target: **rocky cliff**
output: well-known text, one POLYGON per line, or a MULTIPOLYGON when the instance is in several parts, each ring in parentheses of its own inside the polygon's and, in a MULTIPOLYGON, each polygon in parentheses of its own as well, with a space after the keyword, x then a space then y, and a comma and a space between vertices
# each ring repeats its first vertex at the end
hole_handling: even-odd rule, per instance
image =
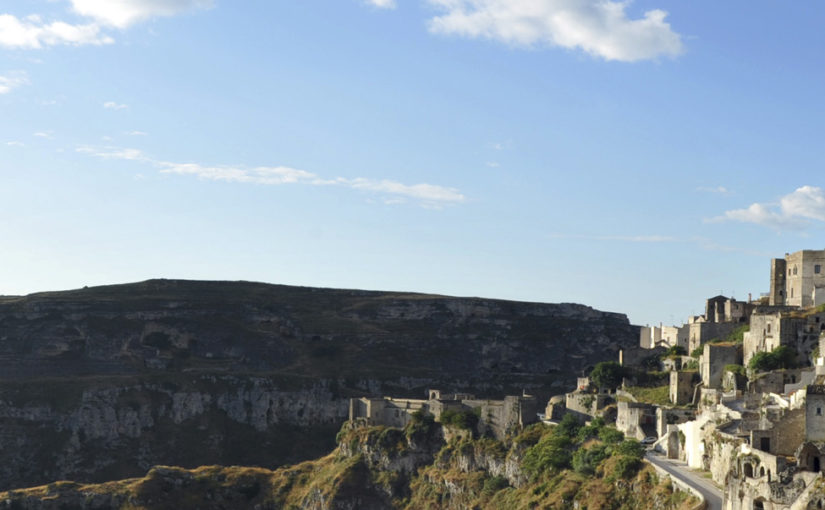
POLYGON ((191 470, 161 466, 153 468, 143 477, 95 485, 61 481, 44 486, 0 493, 0 507, 32 510, 87 509, 129 509, 180 510, 209 508, 274 510, 278 509, 337 510, 500 509, 513 509, 690 510, 698 503, 687 493, 675 492, 668 479, 659 479, 652 468, 641 463, 638 442, 622 442, 620 434, 611 440, 593 429, 570 429, 565 444, 557 445, 563 434, 539 424, 519 435, 502 442, 487 438, 473 438, 470 430, 447 430, 431 420, 421 419, 402 429, 346 424, 338 435, 339 447, 323 458, 275 470, 256 468, 209 466, 191 470), (568 466, 558 465, 558 453, 568 455, 568 466), (573 454, 573 468, 569 464, 570 450, 583 450, 589 455, 573 454), (589 433, 606 437, 603 441, 589 433), (625 450, 635 450, 631 457, 625 450))
POLYGON ((421 396, 427 386, 498 397, 527 390, 542 400, 573 385, 574 377, 600 360, 615 359, 618 348, 637 344, 638 332, 623 316, 573 304, 546 304, 412 294, 305 288, 241 282, 154 281, 17 297, 0 297, 0 490, 63 479, 95 482, 140 475, 153 465, 243 464, 270 467, 315 457, 331 449, 334 432, 346 418, 349 396, 376 395, 421 396))

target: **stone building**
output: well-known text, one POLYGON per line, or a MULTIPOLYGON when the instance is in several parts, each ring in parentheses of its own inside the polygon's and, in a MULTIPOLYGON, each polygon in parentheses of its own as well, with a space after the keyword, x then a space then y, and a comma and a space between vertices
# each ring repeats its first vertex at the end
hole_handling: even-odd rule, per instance
POLYGON ((825 442, 825 385, 819 384, 808 386, 806 392, 805 415, 805 440, 811 442, 825 442))
POLYGON ((706 321, 713 323, 734 322, 739 323, 746 322, 752 311, 756 308, 757 304, 749 302, 738 301, 734 298, 730 298, 720 295, 706 300, 706 311, 704 316, 706 321))
POLYGON ((669 393, 670 401, 675 405, 685 405, 691 403, 693 399, 694 389, 694 383, 698 381, 697 373, 693 371, 670 371, 669 393))
POLYGON ((667 347, 680 346, 687 350, 689 342, 689 328, 687 324, 680 326, 664 326, 661 324, 658 326, 645 326, 640 329, 640 347, 644 349, 650 349, 661 346, 667 348, 667 347))
POLYGON ((416 411, 420 411, 433 415, 437 421, 446 410, 475 412, 479 418, 478 431, 483 434, 488 432, 498 439, 503 439, 509 433, 538 421, 536 399, 530 395, 514 396, 507 396, 502 400, 494 400, 476 399, 473 395, 465 394, 446 395, 437 390, 428 390, 428 399, 398 399, 389 397, 373 398, 350 398, 349 420, 363 420, 369 425, 380 425, 400 428, 407 425, 416 411))
POLYGON ((805 307, 818 306, 825 303, 825 250, 803 250, 790 254, 786 253, 785 258, 771 260, 771 275, 769 304, 774 305, 787 305, 799 307, 805 307))
POLYGON ((732 322, 709 322, 705 320, 704 316, 700 316, 691 319, 691 321, 688 325, 689 329, 689 353, 711 340, 718 339, 723 339, 727 337, 743 324, 732 322))
POLYGON ((618 402, 617 411, 616 428, 627 436, 641 440, 649 436, 658 437, 656 427, 656 411, 657 407, 651 404, 632 402, 618 402))
POLYGON ((703 353, 700 362, 700 372, 705 388, 712 388, 717 389, 721 388, 723 375, 725 366, 729 364, 742 364, 742 346, 737 344, 721 344, 705 344, 703 353))
POLYGON ((786 345, 798 353, 800 363, 807 363, 810 355, 817 346, 821 334, 825 333, 825 312, 801 311, 790 311, 784 310, 763 311, 758 310, 751 316, 750 330, 744 334, 744 363, 747 364, 756 352, 769 352, 781 345, 786 345))

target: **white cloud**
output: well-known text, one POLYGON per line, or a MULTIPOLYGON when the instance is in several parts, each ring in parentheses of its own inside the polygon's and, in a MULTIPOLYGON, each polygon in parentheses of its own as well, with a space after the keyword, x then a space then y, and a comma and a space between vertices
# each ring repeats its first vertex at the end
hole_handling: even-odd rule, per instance
POLYGON ((88 154, 105 159, 125 160, 146 161, 152 161, 139 150, 127 148, 110 148, 101 150, 86 146, 76 148, 76 152, 88 154))
POLYGON ((366 3, 375 7, 382 9, 396 9, 397 5, 395 0, 365 0, 366 3))
POLYGON ((161 169, 161 173, 167 173, 196 176, 203 179, 231 182, 252 183, 256 184, 273 185, 288 184, 301 182, 308 183, 315 183, 318 179, 316 175, 309 172, 287 167, 259 167, 251 169, 246 169, 224 166, 215 167, 205 166, 194 163, 186 163, 156 162, 161 169))
POLYGON ((719 186, 715 187, 697 187, 695 191, 710 193, 725 194, 729 194, 730 190, 723 186, 719 186))
POLYGON ((0 75, 0 94, 5 94, 10 92, 14 89, 28 83, 28 77, 26 73, 21 71, 17 71, 4 75, 0 75))
POLYGON ((657 9, 645 12, 642 18, 630 19, 625 11, 629 3, 609 0, 428 0, 430 4, 443 13, 429 20, 429 28, 431 32, 494 40, 519 47, 532 47, 546 45, 581 50, 604 59, 630 62, 680 54, 683 50, 681 38, 665 20, 667 12, 657 9))
POLYGON ((59 21, 46 24, 37 16, 30 16, 24 19, 20 19, 10 14, 0 14, 0 47, 27 49, 38 49, 49 46, 66 45, 98 45, 109 44, 115 41, 111 37, 101 34, 99 26, 95 24, 75 25, 59 21))
POLYGON ((125 134, 129 136, 146 136, 149 134, 147 133, 142 131, 134 130, 132 131, 126 132, 125 134))
POLYGON ((128 108, 128 105, 124 104, 119 104, 115 102, 111 101, 106 101, 108 102, 103 103, 103 107, 107 109, 120 110, 128 108))
POLYGON ((5 143, 7 146, 18 147, 23 147, 26 145, 22 142, 18 141, 9 141, 5 143))
POLYGON ((53 137, 53 132, 51 131, 40 131, 42 132, 37 132, 33 133, 33 136, 41 138, 50 139, 54 138, 53 137))
POLYGON ((465 197, 458 190, 441 186, 423 183, 412 185, 408 185, 394 181, 388 180, 374 180, 362 178, 357 178, 353 179, 339 179, 338 182, 353 188, 415 199, 436 204, 459 203, 464 201, 465 197))
POLYGON ((84 16, 90 17, 103 24, 119 28, 125 28, 139 22, 158 17, 166 17, 175 15, 187 10, 213 7, 214 0, 71 0, 74 11, 84 16))
POLYGON ((247 168, 236 166, 211 166, 194 163, 179 163, 156 160, 148 157, 138 149, 110 148, 99 149, 87 146, 77 147, 76 151, 105 159, 114 159, 140 161, 151 164, 159 169, 160 173, 192 176, 207 180, 264 185, 302 184, 316 186, 339 186, 383 195, 385 203, 398 203, 408 199, 414 200, 425 206, 438 208, 447 205, 465 202, 465 196, 455 189, 426 183, 422 183, 410 185, 391 180, 376 180, 359 177, 326 179, 307 171, 284 166, 247 168))
POLYGON ((778 230, 793 229, 803 229, 811 225, 811 220, 825 223, 825 191, 819 187, 805 185, 780 198, 779 203, 754 203, 744 209, 738 209, 727 211, 721 216, 708 220, 709 222, 732 221, 757 224, 778 230))

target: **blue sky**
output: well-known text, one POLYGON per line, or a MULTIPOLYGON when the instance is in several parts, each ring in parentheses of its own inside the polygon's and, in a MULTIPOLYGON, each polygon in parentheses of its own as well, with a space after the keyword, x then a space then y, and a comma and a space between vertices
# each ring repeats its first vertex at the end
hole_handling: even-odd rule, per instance
POLYGON ((10 0, 0 8, 0 294, 13 294, 155 278, 240 279, 299 285, 412 291, 550 302, 576 302, 628 314, 634 323, 679 322, 702 310, 704 299, 722 292, 741 299, 768 290, 769 259, 800 249, 825 249, 823 177, 825 5, 812 3, 547 0, 248 0, 10 0))

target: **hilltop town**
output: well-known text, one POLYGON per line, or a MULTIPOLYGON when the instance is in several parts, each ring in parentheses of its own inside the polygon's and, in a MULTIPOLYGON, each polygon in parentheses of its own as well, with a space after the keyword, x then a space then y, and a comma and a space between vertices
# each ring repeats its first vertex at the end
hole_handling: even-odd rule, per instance
POLYGON ((364 398, 350 400, 350 420, 370 425, 407 426, 417 413, 426 412, 436 416, 466 412, 478 417, 477 429, 499 439, 538 420, 557 424, 567 415, 586 423, 599 418, 668 459, 680 459, 693 469, 703 470, 724 492, 724 509, 733 510, 822 509, 825 499, 821 474, 825 464, 825 261, 825 250, 803 250, 771 261, 769 292, 742 302, 722 295, 706 299, 705 314, 691 317, 681 325, 641 327, 638 347, 621 349, 618 360, 599 363, 580 378, 574 391, 550 398, 541 414, 535 397, 525 394, 497 400, 480 400, 469 394, 445 394, 432 389, 424 399, 364 398))

